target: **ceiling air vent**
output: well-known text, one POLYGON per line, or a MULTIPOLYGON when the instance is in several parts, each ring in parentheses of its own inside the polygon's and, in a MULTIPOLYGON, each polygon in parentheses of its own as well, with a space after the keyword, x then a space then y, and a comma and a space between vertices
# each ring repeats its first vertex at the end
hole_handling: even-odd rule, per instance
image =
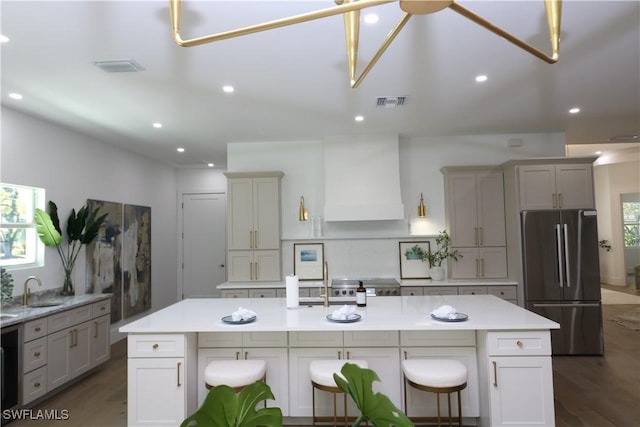
POLYGON ((91 62, 96 66, 104 71, 109 73, 130 72, 134 72, 143 71, 145 67, 143 67, 131 59, 125 59, 123 60, 115 60, 97 61, 91 62))
POLYGON ((377 107, 394 108, 404 105, 406 101, 407 96, 400 96, 394 97, 388 96, 390 97, 377 97, 377 107))

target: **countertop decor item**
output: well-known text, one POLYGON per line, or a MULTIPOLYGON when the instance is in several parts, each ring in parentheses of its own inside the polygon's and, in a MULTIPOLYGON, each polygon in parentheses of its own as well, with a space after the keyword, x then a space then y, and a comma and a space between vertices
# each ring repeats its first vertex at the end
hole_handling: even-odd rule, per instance
POLYGON ((323 243, 308 243, 302 244, 294 243, 294 275, 297 276, 299 281, 310 280, 324 280, 324 272, 323 268, 324 262, 324 247, 323 243))
POLYGON ((98 218, 99 207, 91 212, 86 206, 81 207, 77 214, 74 208, 68 216, 66 231, 68 241, 66 247, 62 245, 63 239, 59 221, 57 204, 49 200, 48 213, 40 209, 35 209, 35 220, 39 237, 46 246, 55 246, 64 268, 65 274, 62 295, 74 295, 75 291, 72 282, 72 274, 76 259, 83 245, 91 243, 98 235, 99 230, 107 215, 106 213, 98 218))
POLYGON ((451 259, 457 260, 462 257, 457 250, 451 250, 450 245, 451 241, 447 231, 443 230, 435 239, 435 242, 437 247, 435 251, 430 250, 426 256, 427 261, 428 259, 430 267, 442 267, 442 262, 449 258, 453 258, 451 259))
POLYGON ((429 266, 424 264, 424 262, 430 252, 430 241, 414 241, 412 242, 399 242, 400 268, 400 275, 401 279, 429 279, 429 266))

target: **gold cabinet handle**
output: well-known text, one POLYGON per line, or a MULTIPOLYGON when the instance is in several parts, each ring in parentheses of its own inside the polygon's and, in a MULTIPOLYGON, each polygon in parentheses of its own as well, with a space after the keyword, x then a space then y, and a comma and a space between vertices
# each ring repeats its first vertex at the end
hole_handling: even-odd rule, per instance
POLYGON ((34 382, 34 387, 37 388, 39 388, 41 384, 40 382, 36 382, 35 384, 34 382))
POLYGON ((408 354, 406 350, 404 352, 404 359, 407 360, 408 356, 408 354))
POLYGON ((495 388, 496 387, 498 386, 497 371, 497 363, 496 361, 492 361, 493 367, 494 380, 493 384, 495 388))
POLYGON ((523 348, 523 342, 519 340, 516 343, 517 347, 519 348, 523 348))
POLYGON ((34 357, 40 357, 41 353, 39 352, 35 352, 34 355, 34 357))
POLYGON ((258 232, 256 229, 254 232, 254 248, 256 248, 257 249, 259 245, 258 232))
POLYGON ((482 258, 481 261, 480 266, 481 264, 481 277, 483 277, 484 279, 485 273, 485 267, 484 258, 482 258))
POLYGON ((554 193, 552 195, 552 206, 553 208, 557 208, 557 195, 558 194, 554 193))
POLYGON ((245 351, 244 355, 244 359, 247 360, 248 360, 248 351, 245 351))
POLYGON ((35 327, 35 332, 39 332, 41 331, 41 327, 37 326, 39 327, 35 327))
POLYGON ((479 259, 476 258, 476 277, 480 277, 480 270, 479 263, 479 259))
POLYGON ((236 360, 240 360, 240 353, 238 350, 236 353, 236 360))
POLYGON ((180 371, 182 362, 177 362, 177 385, 179 388, 182 384, 181 385, 180 371))
POLYGON ((95 329, 94 338, 98 338, 98 323, 99 322, 95 321, 94 322, 95 329))
POLYGON ((479 230, 479 246, 483 246, 483 227, 480 227, 479 230))
POLYGON ((73 330, 69 330, 69 348, 72 348, 73 346, 73 330))
POLYGON ((347 358, 349 361, 350 357, 350 353, 351 352, 347 351, 347 358))
POLYGON ((342 354, 341 351, 338 351, 338 359, 341 359, 342 358, 341 355, 342 354))
POLYGON ((157 350, 159 347, 160 346, 156 343, 154 343, 152 347, 154 349, 152 350, 157 350))
POLYGON ((478 246, 478 228, 476 227, 474 227, 474 246, 478 246))

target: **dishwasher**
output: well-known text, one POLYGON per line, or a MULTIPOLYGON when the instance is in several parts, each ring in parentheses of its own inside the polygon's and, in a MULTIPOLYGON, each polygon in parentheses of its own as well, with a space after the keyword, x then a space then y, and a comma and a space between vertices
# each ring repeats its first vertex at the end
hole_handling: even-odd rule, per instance
MULTIPOLYGON (((20 402, 19 389, 20 391, 19 382, 21 370, 20 343, 21 343, 20 334, 20 326, 16 325, 2 328, 1 333, 0 348, 1 370, 0 374, 1 382, 1 406, 2 410, 11 409, 17 407, 20 402)), ((5 423, 4 417, 2 417, 2 424, 5 423)))

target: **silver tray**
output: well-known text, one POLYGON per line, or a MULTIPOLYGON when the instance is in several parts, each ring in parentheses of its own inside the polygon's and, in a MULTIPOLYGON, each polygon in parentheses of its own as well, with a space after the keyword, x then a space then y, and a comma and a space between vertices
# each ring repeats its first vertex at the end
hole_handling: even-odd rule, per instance
POLYGON ((455 313, 455 317, 453 318, 445 317, 447 318, 440 317, 434 316, 436 315, 431 314, 431 318, 439 321, 448 322, 460 322, 465 321, 468 319, 468 315, 464 313, 455 313))
POLYGON ((339 323, 353 323, 358 321, 361 320, 361 315, 357 314, 353 314, 350 316, 354 316, 353 318, 345 319, 333 319, 332 314, 328 314, 327 316, 326 314, 326 319, 332 322, 339 323))
POLYGON ((237 321, 234 321, 231 315, 229 315, 221 318, 221 319, 223 323, 239 325, 253 322, 256 320, 257 316, 253 316, 247 319, 241 319, 237 321))

